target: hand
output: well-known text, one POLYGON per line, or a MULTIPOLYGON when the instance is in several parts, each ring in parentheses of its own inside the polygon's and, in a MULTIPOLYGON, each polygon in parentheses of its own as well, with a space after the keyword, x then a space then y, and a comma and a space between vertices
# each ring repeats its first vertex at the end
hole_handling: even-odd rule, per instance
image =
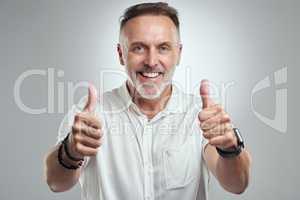
POLYGON ((209 140, 209 144, 222 149, 228 149, 232 147, 237 147, 237 140, 233 131, 230 118, 228 114, 224 110, 222 106, 214 103, 214 101, 210 98, 209 87, 209 82, 206 80, 202 80, 200 88, 200 93, 202 101, 202 110, 198 116, 200 123, 200 128, 202 129, 204 137, 209 140))
POLYGON ((90 83, 88 91, 88 99, 86 104, 82 113, 76 114, 72 128, 72 131, 69 138, 70 153, 73 157, 78 158, 82 158, 85 156, 96 156, 98 149, 101 145, 101 139, 102 135, 101 128, 101 124, 99 120, 92 113, 95 109, 97 102, 97 91, 95 87, 90 83))

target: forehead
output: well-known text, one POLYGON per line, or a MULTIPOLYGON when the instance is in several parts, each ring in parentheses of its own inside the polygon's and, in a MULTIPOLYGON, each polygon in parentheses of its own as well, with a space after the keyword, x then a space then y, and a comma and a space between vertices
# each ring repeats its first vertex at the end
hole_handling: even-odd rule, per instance
POLYGON ((153 15, 144 15, 142 16, 134 17, 127 22, 123 28, 122 33, 128 43, 130 44, 134 42, 143 42, 147 44, 155 43, 168 42, 174 43, 178 42, 178 34, 176 26, 170 18, 166 16, 160 15, 157 16, 153 15))

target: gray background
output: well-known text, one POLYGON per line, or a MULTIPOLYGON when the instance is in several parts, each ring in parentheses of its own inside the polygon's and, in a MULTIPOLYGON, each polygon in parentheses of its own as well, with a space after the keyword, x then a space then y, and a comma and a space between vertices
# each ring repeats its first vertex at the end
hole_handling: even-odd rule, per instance
MULTIPOLYGON (((234 81, 234 85, 226 92, 226 108, 236 124, 242 131, 249 149, 252 154, 253 162, 250 187, 241 197, 224 192, 213 178, 210 189, 210 199, 245 199, 249 200, 264 199, 280 200, 285 199, 299 199, 299 155, 298 157, 300 133, 296 125, 298 120, 299 82, 299 0, 264 0, 182 1, 168 1, 179 10, 182 26, 182 38, 184 46, 182 61, 175 75, 175 80, 188 92, 197 92, 197 85, 202 78, 206 78, 217 84, 234 81), (267 125, 255 116, 251 107, 251 92, 256 83, 268 76, 273 80, 273 73, 285 66, 288 66, 288 82, 278 88, 288 88, 288 108, 287 131, 282 133, 267 125)), ((120 1, 40 0, 0 0, 0 45, 1 129, 0 150, 1 154, 0 175, 0 200, 37 199, 80 199, 80 189, 78 185, 68 192, 56 194, 49 191, 43 177, 43 163, 44 155, 55 142, 59 124, 67 109, 67 98, 63 100, 65 107, 64 112, 58 112, 57 88, 59 83, 65 85, 65 94, 67 94, 67 83, 91 80, 100 88, 100 72, 105 69, 121 70, 116 53, 116 46, 118 39, 118 19, 125 8, 140 1, 120 1), (65 72, 63 77, 55 76, 54 87, 55 96, 53 113, 35 114, 26 113, 16 104, 13 91, 15 82, 22 73, 32 69, 46 70, 51 68, 65 72)), ((47 106, 47 76, 32 76, 23 82, 21 89, 21 98, 26 105, 36 108, 47 106)), ((255 110, 271 118, 275 115, 275 93, 276 87, 273 83, 270 87, 253 95, 255 110)), ((109 74, 101 87, 107 90, 119 85, 123 79, 117 75, 109 74)), ((86 88, 81 88, 76 91, 75 102, 86 93, 86 88)))

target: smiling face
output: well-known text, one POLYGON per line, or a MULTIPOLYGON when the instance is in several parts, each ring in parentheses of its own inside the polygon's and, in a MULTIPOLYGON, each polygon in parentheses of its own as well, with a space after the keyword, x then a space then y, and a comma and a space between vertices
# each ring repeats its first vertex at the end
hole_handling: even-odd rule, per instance
POLYGON ((146 99, 153 99, 158 98, 171 82, 175 70, 175 66, 179 63, 181 51, 181 46, 178 32, 172 20, 166 16, 160 15, 156 16, 152 15, 144 15, 142 16, 134 17, 127 22, 121 31, 120 36, 120 43, 118 46, 118 51, 121 64, 125 66, 131 84, 136 90, 140 96, 146 99))

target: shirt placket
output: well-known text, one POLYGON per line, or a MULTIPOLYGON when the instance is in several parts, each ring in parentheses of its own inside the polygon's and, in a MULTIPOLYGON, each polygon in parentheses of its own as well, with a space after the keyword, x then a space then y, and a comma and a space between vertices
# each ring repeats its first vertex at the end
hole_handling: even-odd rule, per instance
POLYGON ((143 137, 143 146, 142 144, 143 151, 143 155, 144 173, 144 199, 147 200, 154 200, 154 192, 153 173, 152 153, 152 127, 151 123, 150 123, 145 120, 144 123, 144 129, 142 139, 143 137))

